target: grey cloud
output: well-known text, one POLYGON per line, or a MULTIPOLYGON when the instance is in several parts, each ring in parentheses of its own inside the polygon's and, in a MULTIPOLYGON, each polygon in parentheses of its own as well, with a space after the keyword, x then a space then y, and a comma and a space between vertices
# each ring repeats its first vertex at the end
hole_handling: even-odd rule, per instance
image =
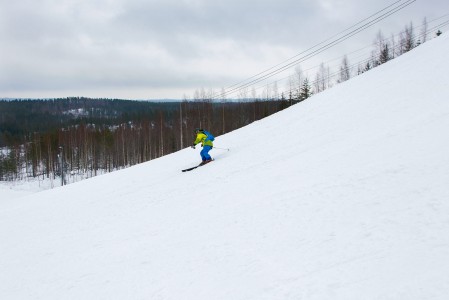
POLYGON ((182 1, 176 4, 171 2, 155 3, 150 3, 131 2, 126 6, 126 10, 117 17, 115 26, 121 27, 127 34, 144 36, 166 38, 179 38, 186 35, 201 36, 205 38, 229 38, 243 40, 255 40, 262 39, 268 42, 276 41, 279 36, 279 31, 289 31, 294 29, 294 25, 304 24, 314 13, 314 6, 305 5, 298 1, 203 1, 198 5, 192 5, 182 1))
MULTIPOLYGON (((117 87, 148 87, 179 88, 227 86, 276 64, 342 30, 394 1, 390 1, 322 0, 261 0, 257 1, 163 0, 94 0, 90 1, 38 0, 0 1, 0 38, 2 42, 0 49, 0 97, 18 95, 25 90, 71 89, 96 88, 105 90, 117 87)), ((425 15, 430 19, 449 9, 447 0, 431 0, 426 2, 417 1, 414 5, 346 44, 345 52, 371 43, 380 27, 386 35, 395 33, 411 20, 420 21, 425 15)))

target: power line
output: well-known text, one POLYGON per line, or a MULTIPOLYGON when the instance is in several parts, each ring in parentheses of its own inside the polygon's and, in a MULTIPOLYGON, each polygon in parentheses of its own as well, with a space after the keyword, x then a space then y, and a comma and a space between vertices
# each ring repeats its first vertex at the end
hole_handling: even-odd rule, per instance
POLYGON ((286 70, 292 66, 296 64, 304 61, 311 58, 351 37, 358 33, 379 22, 389 16, 404 8, 417 0, 408 1, 392 9, 378 17, 372 20, 339 38, 298 59, 272 71, 249 82, 238 86, 226 92, 226 94, 230 94, 235 92, 241 89, 269 78, 282 72, 286 70))
MULTIPOLYGON (((417 35, 412 38, 413 42, 417 43, 423 36, 430 33, 438 28, 442 28, 449 25, 449 20, 447 20, 435 26, 417 35)), ((338 70, 331 73, 328 73, 326 77, 309 82, 312 86, 321 81, 325 80, 329 82, 331 78, 338 76, 341 72, 338 70)), ((374 60, 373 62, 373 57, 369 57, 357 62, 350 65, 350 70, 356 66, 360 66, 361 64, 365 64, 371 62, 371 68, 376 67, 374 60)), ((393 53, 397 50, 400 50, 403 45, 399 44, 394 46, 391 50, 393 53)), ((289 75, 289 76, 282 78, 268 84, 277 83, 289 78, 293 75, 289 75)), ((390 38, 383 39, 381 42, 384 42, 394 38, 395 37, 400 35, 402 33, 399 33, 390 38)), ((350 53, 354 53, 364 49, 371 46, 367 46, 357 50, 350 53)), ((267 85, 265 84, 258 87, 254 88, 256 90, 261 89, 267 85)), ((320 66, 314 66, 304 71, 312 70, 320 66)), ((418 27, 414 27, 411 29, 416 29, 424 26, 422 25, 418 27)), ((330 60, 331 61, 338 60, 338 58, 330 60)), ((435 20, 442 19, 439 18, 435 20)), ((432 22, 436 20, 430 21, 432 22)), ((395 58, 391 58, 390 60, 395 58)))
POLYGON ((272 67, 263 71, 244 80, 238 83, 231 85, 225 89, 229 89, 241 84, 249 80, 257 77, 277 67, 294 59, 299 56, 304 54, 321 45, 348 31, 352 28, 368 20, 394 5, 402 1, 403 0, 399 0, 377 12, 367 17, 342 31, 319 43, 307 49, 272 67))
POLYGON ((393 14, 401 10, 415 2, 417 0, 409 0, 396 6, 396 4, 403 1, 397 1, 383 9, 368 17, 329 39, 328 39, 289 59, 284 62, 264 71, 230 87, 222 93, 212 97, 215 98, 224 97, 227 95, 237 92, 237 91, 248 87, 253 84, 260 82, 284 71, 297 63, 304 61, 346 40, 364 30, 370 27, 393 14), (338 38, 337 37, 343 33, 357 26, 359 27, 338 38), (304 54, 317 47, 319 48, 306 55, 303 55, 304 54), (372 20, 370 20, 374 16, 378 16, 372 20), (302 54, 301 58, 296 58, 302 54), (324 44, 326 45, 319 47, 319 46, 324 44), (358 25, 363 23, 363 25, 359 26, 358 25), (327 41, 332 40, 331 43, 327 41), (277 67, 283 64, 283 66, 277 67), (286 62, 290 63, 285 64, 286 62))

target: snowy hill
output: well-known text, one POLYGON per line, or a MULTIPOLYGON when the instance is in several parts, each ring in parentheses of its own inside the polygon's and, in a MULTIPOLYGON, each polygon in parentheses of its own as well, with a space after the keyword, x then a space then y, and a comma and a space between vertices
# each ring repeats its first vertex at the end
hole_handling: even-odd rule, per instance
POLYGON ((216 139, 216 147, 231 148, 230 153, 215 148, 211 153, 217 161, 185 174, 179 170, 199 163, 199 150, 186 149, 165 157, 124 170, 63 187, 0 203, 0 299, 164 299, 225 300, 302 299, 313 300, 408 299, 449 299, 449 73, 449 35, 442 35, 401 57, 268 118, 216 139))

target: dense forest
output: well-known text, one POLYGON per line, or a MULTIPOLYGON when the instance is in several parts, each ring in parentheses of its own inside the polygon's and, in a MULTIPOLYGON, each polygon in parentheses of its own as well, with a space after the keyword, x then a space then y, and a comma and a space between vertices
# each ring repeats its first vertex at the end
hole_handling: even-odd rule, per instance
POLYGON ((33 177, 49 178, 66 174, 82 173, 89 177, 137 164, 177 151, 190 145, 194 138, 193 130, 198 127, 206 128, 217 136, 244 126, 288 107, 292 102, 281 100, 237 102, 192 101, 172 102, 156 102, 109 99, 94 99, 74 97, 61 99, 43 100, 24 100, 0 101, 0 146, 4 149, 0 153, 0 180, 15 180, 33 177))

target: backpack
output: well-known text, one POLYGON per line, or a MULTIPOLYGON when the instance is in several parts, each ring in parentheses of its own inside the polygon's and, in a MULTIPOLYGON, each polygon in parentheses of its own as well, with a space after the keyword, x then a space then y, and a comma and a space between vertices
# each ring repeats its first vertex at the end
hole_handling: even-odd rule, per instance
POLYGON ((205 130, 201 131, 208 137, 204 140, 207 141, 214 141, 215 137, 209 132, 205 130))

